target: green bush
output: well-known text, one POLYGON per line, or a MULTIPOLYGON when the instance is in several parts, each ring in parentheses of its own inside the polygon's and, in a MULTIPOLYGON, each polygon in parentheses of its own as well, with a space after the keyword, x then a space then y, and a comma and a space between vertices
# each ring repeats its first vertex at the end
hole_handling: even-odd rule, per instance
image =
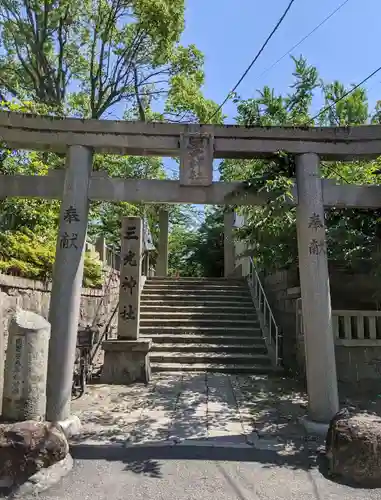
MULTIPOLYGON (((48 281, 52 279, 53 266, 55 258, 56 237, 53 231, 51 234, 36 234, 25 227, 22 231, 6 231, 0 235, 0 272, 6 274, 12 274, 36 280, 48 281)), ((102 283, 102 265, 100 261, 95 258, 93 254, 86 252, 84 264, 84 276, 83 285, 87 287, 99 287, 102 283)))

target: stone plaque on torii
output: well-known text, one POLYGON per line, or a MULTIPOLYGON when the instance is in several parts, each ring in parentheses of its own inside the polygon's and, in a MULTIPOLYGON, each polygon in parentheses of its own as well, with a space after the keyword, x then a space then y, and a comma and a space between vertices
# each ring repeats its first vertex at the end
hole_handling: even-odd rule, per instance
POLYGON ((187 132, 180 135, 180 185, 185 186, 210 186, 213 181, 213 165, 214 139, 213 135, 208 133, 187 132))

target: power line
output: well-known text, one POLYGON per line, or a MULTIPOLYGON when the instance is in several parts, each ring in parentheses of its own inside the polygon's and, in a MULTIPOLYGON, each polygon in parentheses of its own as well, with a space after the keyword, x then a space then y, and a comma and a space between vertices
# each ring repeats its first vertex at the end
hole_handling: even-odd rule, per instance
MULTIPOLYGON (((337 104, 369 80, 379 72, 381 71, 381 66, 380 66, 365 78, 359 83, 346 92, 339 98, 329 105, 324 108, 310 120, 305 124, 308 125, 316 120, 319 116, 333 108, 337 104)), ((350 182, 334 168, 331 165, 330 170, 332 171, 348 184, 350 182)))
POLYGON ((315 121, 316 117, 317 118, 327 111, 331 110, 334 106, 360 87, 374 76, 379 72, 381 71, 381 66, 380 66, 365 78, 359 83, 346 92, 339 98, 337 99, 332 103, 324 108, 317 114, 312 118, 305 124, 306 126, 315 121))
POLYGON ((311 31, 306 35, 282 56, 269 67, 265 70, 259 75, 258 79, 268 72, 272 69, 287 56, 313 34, 347 4, 351 0, 345 0, 333 11, 311 31))
POLYGON ((254 65, 269 42, 278 29, 281 24, 287 15, 291 7, 295 0, 290 0, 289 4, 283 14, 280 18, 270 34, 267 38, 255 57, 245 71, 231 91, 227 95, 225 99, 208 119, 208 123, 217 114, 228 100, 231 95, 238 87, 242 82, 254 65))

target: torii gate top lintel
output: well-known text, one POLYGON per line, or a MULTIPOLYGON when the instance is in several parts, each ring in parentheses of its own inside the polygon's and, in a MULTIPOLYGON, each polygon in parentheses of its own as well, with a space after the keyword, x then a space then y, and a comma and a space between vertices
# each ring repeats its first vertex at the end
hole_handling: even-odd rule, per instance
POLYGON ((195 124, 145 123, 137 121, 124 121, 53 117, 2 111, 0 115, 0 139, 13 147, 21 149, 47 149, 51 151, 64 152, 70 145, 80 145, 93 148, 94 152, 143 156, 150 155, 168 157, 181 155, 181 137, 185 135, 202 135, 213 139, 213 158, 255 158, 272 155, 275 151, 282 150, 295 154, 315 152, 324 160, 351 160, 361 158, 373 158, 381 155, 381 125, 370 125, 354 127, 249 127, 234 125, 201 125, 195 124))
MULTIPOLYGON (((91 152, 135 155, 180 156, 180 180, 144 180, 112 178, 103 173, 93 172, 90 179, 89 198, 95 200, 159 203, 227 204, 260 205, 266 203, 266 198, 255 193, 248 193, 243 196, 232 198, 231 193, 236 192, 239 182, 213 182, 213 158, 251 158, 268 157, 281 150, 294 154, 315 153, 323 160, 357 160, 361 158, 375 158, 381 155, 381 126, 375 125, 352 127, 248 127, 232 125, 213 125, 154 123, 53 117, 2 111, 0 115, 0 137, 2 142, 15 149, 48 150, 67 154, 67 161, 78 162, 78 156, 72 151, 82 147, 91 152)), ((21 197, 62 198, 64 172, 53 172, 46 176, 0 176, 0 198, 21 197)), ((323 180, 322 187, 324 205, 369 208, 380 206, 381 188, 377 186, 336 186, 333 181, 323 180)), ((297 203, 298 197, 295 189, 293 203, 297 203)))

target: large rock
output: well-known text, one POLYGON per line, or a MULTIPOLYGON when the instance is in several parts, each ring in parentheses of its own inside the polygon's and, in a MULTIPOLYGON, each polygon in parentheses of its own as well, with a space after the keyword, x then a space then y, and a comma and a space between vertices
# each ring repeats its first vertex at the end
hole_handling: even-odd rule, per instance
POLYGON ((47 422, 26 421, 13 424, 0 424, 0 484, 7 487, 21 484, 41 469, 46 468, 62 460, 67 456, 69 449, 68 443, 61 427, 55 425, 47 422))
POLYGON ((355 483, 364 487, 381 487, 381 418, 377 416, 364 413, 355 413, 347 409, 343 409, 331 421, 327 435, 326 444, 326 455, 328 462, 328 471, 331 476, 340 478, 350 483, 355 483))

